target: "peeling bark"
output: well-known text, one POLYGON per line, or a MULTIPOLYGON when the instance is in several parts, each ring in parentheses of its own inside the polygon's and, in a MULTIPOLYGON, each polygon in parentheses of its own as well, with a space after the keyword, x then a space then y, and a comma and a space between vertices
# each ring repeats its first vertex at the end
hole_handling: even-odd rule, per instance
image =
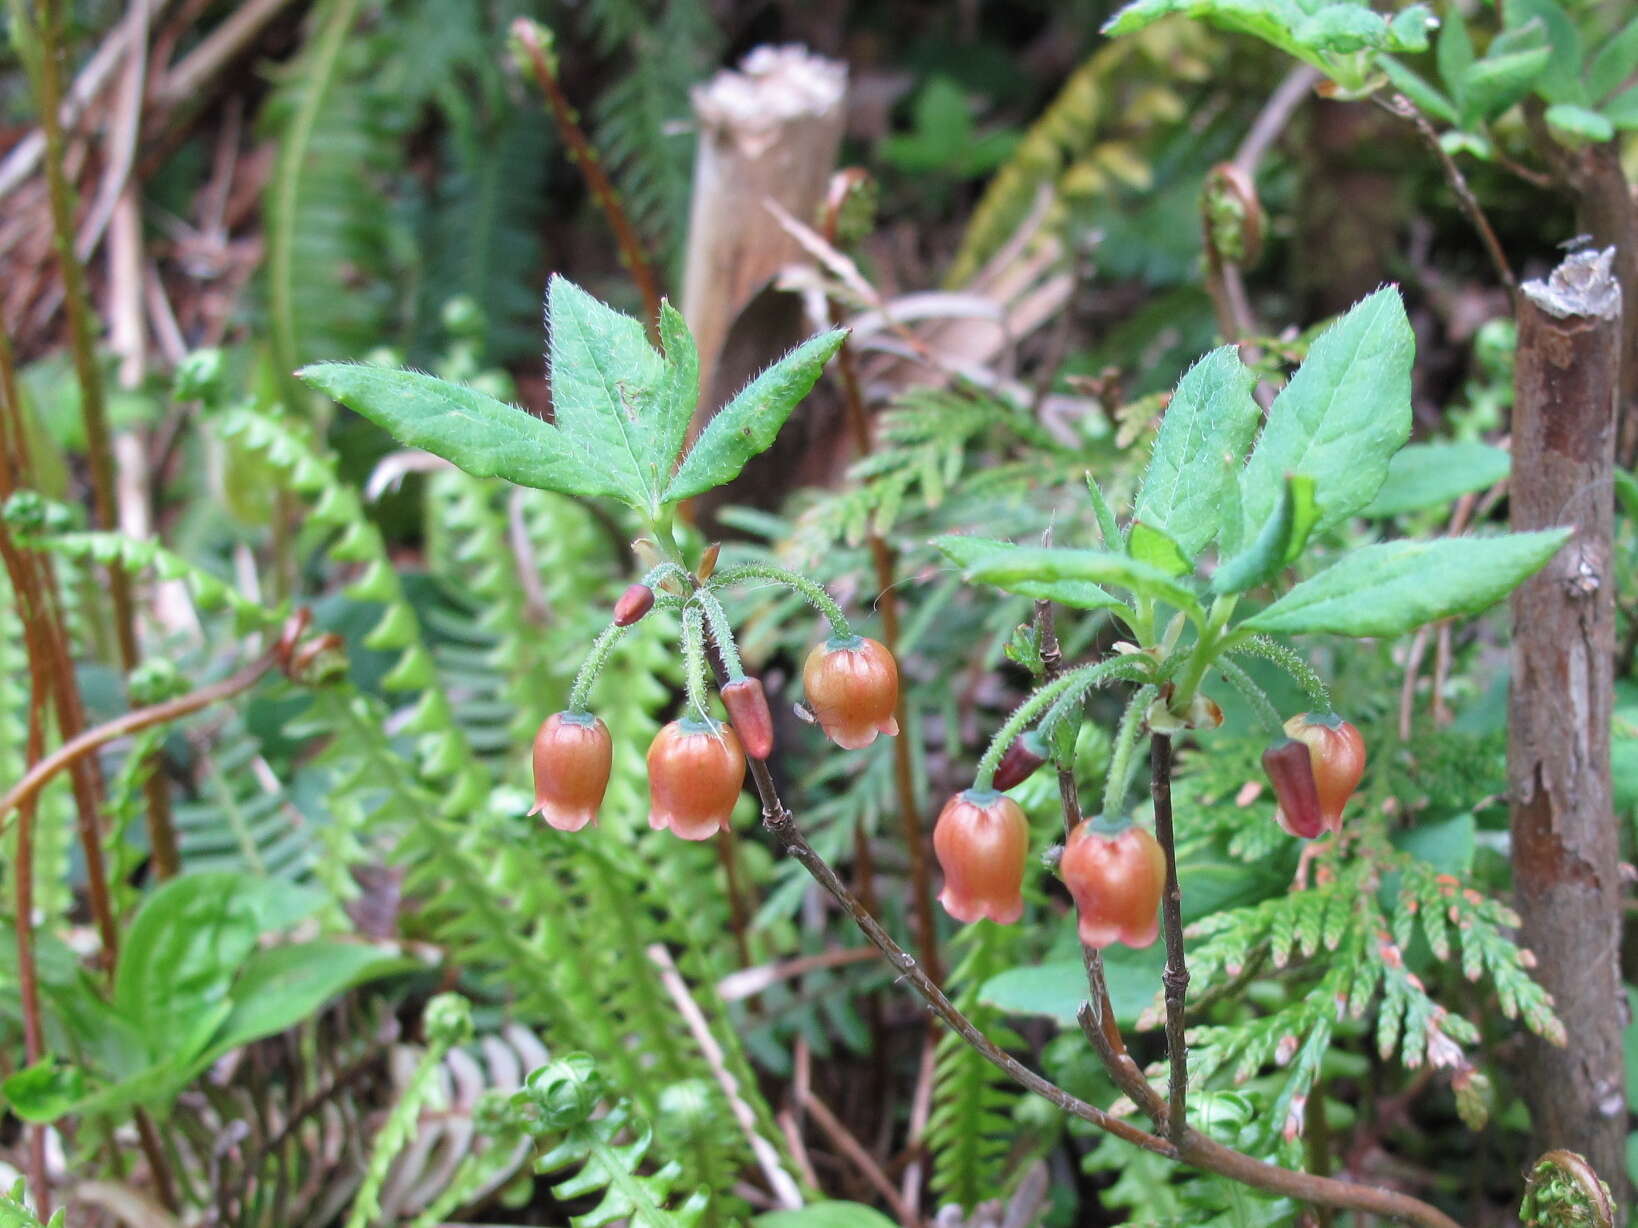
POLYGON ((1519 1072, 1539 1149, 1564 1148, 1584 1154, 1624 1203, 1626 1114, 1622 1033, 1624 1002, 1619 968, 1620 902, 1618 827, 1611 803, 1609 750, 1614 638, 1614 579, 1610 566, 1613 502, 1612 479, 1623 338, 1621 294, 1609 250, 1568 256, 1547 282, 1527 282, 1519 299, 1511 513, 1515 531, 1572 524, 1574 536, 1546 567, 1514 593, 1508 761, 1516 902, 1522 919, 1521 943, 1537 955, 1537 977, 1553 995, 1570 1040, 1562 1050, 1532 1036, 1519 1072))

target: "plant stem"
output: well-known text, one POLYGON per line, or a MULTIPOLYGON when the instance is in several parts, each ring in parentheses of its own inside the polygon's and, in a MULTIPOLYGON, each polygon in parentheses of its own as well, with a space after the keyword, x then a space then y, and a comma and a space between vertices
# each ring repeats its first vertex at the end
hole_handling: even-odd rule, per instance
POLYGON ((597 206, 601 209, 614 234, 620 256, 631 275, 644 304, 644 323, 651 343, 660 346, 658 322, 661 301, 656 279, 641 241, 627 215, 595 149, 582 128, 554 70, 553 61, 541 39, 541 29, 536 22, 520 17, 511 26, 511 34, 523 51, 530 70, 547 103, 570 158, 578 168, 597 206))
POLYGON ((584 712, 590 696, 590 692, 613 649, 628 629, 611 624, 599 633, 576 676, 568 701, 568 711, 575 713, 584 712))
POLYGON ((798 573, 766 564, 741 564, 715 572, 708 584, 709 589, 715 590, 753 579, 762 579, 786 586, 809 602, 830 624, 833 638, 851 638, 854 634, 850 623, 837 603, 822 586, 798 573))
POLYGON ((1284 730, 1277 710, 1264 692, 1241 667, 1221 656, 1214 665, 1251 706, 1265 727, 1271 734, 1280 735, 1284 730))
MULTIPOLYGON (((704 646, 703 620, 699 606, 690 604, 684 611, 682 621, 682 635, 681 640, 684 659, 685 686, 689 703, 701 721, 710 721, 710 715, 705 682, 706 668, 704 646)), ((725 673, 732 675, 725 667, 725 673)))
POLYGON ((1280 1168, 1228 1148, 1185 1126, 1177 1143, 1156 1136, 1079 1099, 1023 1065, 989 1040, 942 992, 915 958, 898 946, 805 839, 779 795, 767 765, 751 759, 749 767, 762 807, 764 828, 830 894, 896 970, 902 980, 928 1004, 932 1012, 984 1058, 1017 1083, 1068 1113, 1136 1146, 1167 1158, 1178 1159, 1257 1188, 1315 1205, 1357 1210, 1406 1221, 1424 1228, 1462 1228, 1430 1204, 1396 1192, 1280 1168))
POLYGON ((713 642, 721 656, 730 682, 739 681, 745 677, 742 663, 728 618, 719 601, 708 589, 702 587, 695 590, 694 600, 702 611, 713 642))
POLYGON ((178 719, 247 690, 279 662, 270 651, 250 665, 222 680, 169 701, 130 711, 115 719, 84 731, 35 764, 0 800, 0 824, 12 810, 30 803, 53 777, 109 742, 153 726, 178 719))
POLYGON ((1224 652, 1261 657, 1282 669, 1302 687, 1315 712, 1323 714, 1333 710, 1328 688, 1315 670, 1297 653, 1287 646, 1265 635, 1252 635, 1242 640, 1235 636, 1225 643, 1224 652))
POLYGON ((982 791, 992 788, 993 777, 1005 752, 1036 716, 1057 698, 1072 687, 1077 679, 1074 673, 1055 678, 1036 689, 1012 712, 990 740, 975 772, 974 788, 982 791))
POLYGON ((1500 243, 1485 214, 1457 164, 1441 143, 1438 135, 1424 114, 1403 94, 1395 93, 1389 100, 1373 94, 1374 99, 1390 113, 1411 123, 1424 143, 1437 159, 1460 207, 1478 234, 1498 277, 1511 296, 1517 297, 1518 283, 1500 243))
MULTIPOLYGON (((65 168, 65 146, 61 123, 61 59, 60 14, 57 0, 38 0, 35 16, 27 14, 27 0, 13 0, 19 21, 29 24, 36 55, 23 57, 34 66, 33 85, 45 143, 44 162, 53 232, 64 293, 64 309, 69 324, 71 353, 80 391, 90 469, 95 523, 102 529, 116 529, 118 522, 112 453, 101 373, 98 368, 83 266, 76 256, 72 195, 65 168)), ((109 564, 108 575, 120 661, 126 672, 135 667, 138 657, 129 576, 116 564, 109 564)))
POLYGON ((1177 874, 1171 795, 1171 738, 1158 733, 1151 735, 1151 765, 1155 834, 1165 856, 1166 880, 1162 903, 1162 916, 1167 956, 1163 977, 1166 1014, 1166 1032, 1170 1071, 1167 1122, 1169 1137, 1177 1144, 1187 1129, 1186 1106, 1187 1080, 1187 1052, 1185 1040, 1184 1001, 1189 980, 1184 953, 1181 913, 1181 892, 1177 874))
POLYGON ((1142 715, 1148 704, 1158 692, 1152 684, 1137 688, 1129 700, 1117 730, 1104 792, 1102 813, 1111 819, 1123 812, 1130 772, 1130 761, 1134 748, 1142 715))

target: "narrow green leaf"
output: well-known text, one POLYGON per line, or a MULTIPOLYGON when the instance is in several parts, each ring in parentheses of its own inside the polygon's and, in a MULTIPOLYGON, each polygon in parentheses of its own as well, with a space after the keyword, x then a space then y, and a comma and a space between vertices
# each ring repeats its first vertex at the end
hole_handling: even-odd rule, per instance
POLYGON ((1416 627, 1454 615, 1476 613, 1495 603, 1545 564, 1569 537, 1571 529, 1559 529, 1489 538, 1455 538, 1432 541, 1397 541, 1373 545, 1351 552, 1331 568, 1298 585, 1279 600, 1241 624, 1245 629, 1286 634, 1329 633, 1351 636, 1395 636, 1416 627))
MULTIPOLYGON (((1543 41, 1504 52, 1499 51, 1493 43, 1488 55, 1469 69, 1463 79, 1463 127, 1470 127, 1495 118, 1525 96, 1547 67, 1553 51, 1545 42, 1543 33, 1543 41)), ((1539 23, 1532 23, 1531 32, 1544 29, 1539 23)))
POLYGON ((1634 73, 1638 73, 1638 16, 1634 18, 1599 49, 1587 71, 1587 87, 1590 98, 1595 102, 1601 101, 1623 85, 1634 73))
POLYGON ((1388 287, 1369 295, 1317 338, 1303 364, 1274 401, 1265 427, 1239 481, 1246 537, 1254 536, 1270 518, 1286 473, 1300 473, 1316 481, 1317 531, 1330 527, 1368 504, 1382 483, 1391 457, 1405 444, 1411 425, 1410 377, 1415 341, 1396 288, 1388 287))
POLYGON ((1458 108, 1448 98, 1419 74, 1393 57, 1384 55, 1379 58, 1378 63, 1394 86, 1403 93, 1421 110, 1434 118, 1453 125, 1459 122, 1458 108))
POLYGON ((1505 450, 1477 442, 1408 444, 1389 463, 1387 476, 1373 500, 1361 513, 1367 517, 1380 518, 1447 504, 1463 494, 1487 488, 1506 477, 1510 470, 1510 456, 1505 450))
POLYGON ((1556 135, 1570 144, 1595 143, 1613 139, 1615 126, 1609 118, 1586 107, 1573 104, 1561 103, 1547 107, 1544 117, 1548 125, 1556 135))
POLYGON ((1624 84, 1638 69, 1638 16, 1635 17, 1600 48, 1587 69, 1587 96, 1599 103, 1624 84))
POLYGON ((753 380, 710 420, 665 490, 662 501, 670 503, 690 498, 734 479, 750 458, 768 448, 794 408, 809 393, 824 367, 846 338, 846 330, 834 330, 817 335, 802 343, 753 380))
POLYGON ((562 432, 525 411, 468 388, 423 373, 353 364, 323 363, 297 370, 298 378, 380 426, 404 445, 424 449, 477 477, 497 476, 521 485, 573 495, 604 495, 630 499, 635 493, 597 473, 562 432))
POLYGON ((1619 129, 1628 130, 1638 128, 1638 85, 1634 85, 1611 99, 1602 109, 1603 116, 1619 129))
POLYGON ((1233 477, 1223 466, 1224 457, 1241 458, 1255 433, 1261 414, 1251 392, 1257 376, 1241 362, 1236 346, 1223 346, 1207 354, 1182 377, 1164 414, 1132 517, 1171 538, 1186 556, 1191 558, 1218 535, 1222 485, 1233 477))
POLYGON ((659 330, 664 350, 664 370, 657 398, 654 426, 658 439, 654 452, 655 460, 664 465, 662 486, 668 483, 687 440, 687 433, 700 399, 698 351, 682 315, 666 300, 661 300, 659 330))
POLYGON ((1095 516, 1103 546, 1111 551, 1123 548, 1123 540, 1114 514, 1106 498, 1091 472, 1085 473, 1085 480, 1093 506, 1095 516))
POLYGON ((1464 79, 1474 60, 1474 49, 1465 18, 1457 7, 1447 6, 1436 45, 1436 61, 1440 79, 1460 108, 1464 99, 1464 79))
MULTIPOLYGON (((1044 587, 1042 591, 1030 591, 1026 588, 1015 588, 1011 590, 1026 596, 1057 601, 1074 608, 1087 609, 1115 608, 1123 604, 1096 584, 1085 581, 1062 581, 1044 587)), ((964 570, 979 562, 1021 548, 1009 542, 965 535, 944 535, 932 540, 933 545, 964 570)))
POLYGON ((1536 84, 1536 91, 1549 103, 1585 104, 1588 100, 1583 75, 1583 53, 1580 35, 1574 20, 1556 0, 1501 0, 1505 27, 1522 27, 1533 19, 1539 19, 1545 28, 1546 42, 1551 51, 1548 64, 1536 84))
POLYGON ((1297 557, 1311 532, 1317 516, 1314 480, 1301 475, 1288 475, 1283 485, 1279 501, 1266 524, 1249 546, 1220 565, 1211 578, 1212 592, 1223 594, 1242 592, 1266 582, 1297 557))
POLYGON ((1170 576, 1185 575, 1193 570, 1193 561, 1184 554, 1178 543, 1163 531, 1141 521, 1134 521, 1129 532, 1128 551, 1133 558, 1154 567, 1170 576))
POLYGON ((1074 584, 1115 584, 1190 612, 1199 612, 1198 602, 1191 591, 1163 571, 1125 555, 1102 551, 1018 547, 981 556, 968 567, 967 577, 1028 596, 1057 600, 1073 605, 1074 584))

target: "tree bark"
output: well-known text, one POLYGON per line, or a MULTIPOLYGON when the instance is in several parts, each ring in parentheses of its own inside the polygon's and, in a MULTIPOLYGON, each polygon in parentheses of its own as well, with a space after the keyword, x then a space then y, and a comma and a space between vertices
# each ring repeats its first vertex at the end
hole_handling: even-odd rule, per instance
POLYGON ((1547 282, 1528 282, 1519 297, 1511 513, 1516 531, 1572 524, 1575 534, 1546 568, 1515 591, 1508 753, 1514 881, 1524 945, 1537 956, 1536 975, 1551 993, 1570 1037, 1563 1049, 1531 1036, 1518 1077, 1531 1111, 1538 1152, 1562 1147, 1584 1154, 1624 1204, 1626 1115, 1622 1038, 1624 999, 1619 970, 1620 902, 1618 830, 1611 802, 1609 749, 1614 637, 1614 579, 1611 567, 1612 477, 1622 346, 1622 302, 1611 250, 1579 252, 1565 259, 1547 282))

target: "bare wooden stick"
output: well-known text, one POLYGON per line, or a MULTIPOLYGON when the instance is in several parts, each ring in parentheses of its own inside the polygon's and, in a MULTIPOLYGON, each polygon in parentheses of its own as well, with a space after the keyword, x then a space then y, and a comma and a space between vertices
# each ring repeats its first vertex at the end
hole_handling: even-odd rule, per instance
MULTIPOLYGON (((743 59, 737 71, 721 72, 693 91, 692 101, 699 132, 687 244, 681 309, 699 348, 701 389, 711 401, 718 363, 735 319, 782 267, 800 255, 800 248, 765 206, 770 199, 800 218, 813 218, 825 197, 843 131, 846 67, 792 46, 757 48, 743 59)), ((775 338, 768 347, 773 354, 788 345, 788 338, 775 338)))
POLYGON ((1523 943, 1537 955, 1537 974, 1570 1031, 1565 1049, 1531 1037, 1524 1050, 1521 1080, 1538 1147, 1567 1147, 1582 1154, 1620 1193, 1625 1167, 1626 1114, 1621 1020, 1625 1005, 1619 963, 1621 894, 1617 819, 1611 803, 1610 748, 1614 643, 1613 493, 1612 482, 1622 339, 1622 293, 1612 271, 1613 249, 1569 255, 1546 282, 1529 281, 1519 296, 1511 493, 1512 528, 1524 531, 1571 524, 1575 535, 1546 567, 1514 592, 1508 760, 1514 881, 1523 943))

